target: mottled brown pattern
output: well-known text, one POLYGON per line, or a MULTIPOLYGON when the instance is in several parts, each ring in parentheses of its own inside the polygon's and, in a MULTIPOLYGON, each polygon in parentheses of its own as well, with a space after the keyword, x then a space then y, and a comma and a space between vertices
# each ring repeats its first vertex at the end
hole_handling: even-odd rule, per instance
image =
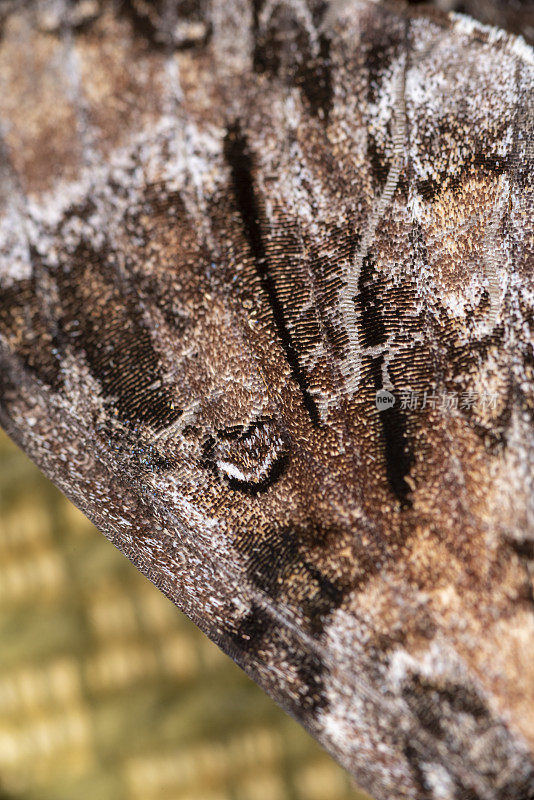
POLYGON ((330 750, 378 798, 524 800, 534 796, 533 430, 532 123, 533 53, 523 41, 460 16, 356 0, 192 3, 102 3, 69 4, 59 21, 43 15, 41 4, 12 5, 2 24, 0 118, 3 140, 0 234, 0 419, 8 431, 117 546, 330 750), (394 406, 379 411, 374 400, 385 389, 397 397, 394 406), (488 392, 492 402, 464 402, 488 392))

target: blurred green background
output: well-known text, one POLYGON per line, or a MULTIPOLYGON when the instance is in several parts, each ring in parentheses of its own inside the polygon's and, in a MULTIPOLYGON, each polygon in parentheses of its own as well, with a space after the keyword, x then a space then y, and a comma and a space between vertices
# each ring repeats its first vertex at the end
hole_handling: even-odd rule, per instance
POLYGON ((295 722, 287 716, 160 593, 48 482, 28 459, 0 431, 0 800, 259 800, 362 800, 365 796, 352 787, 349 778, 295 722))

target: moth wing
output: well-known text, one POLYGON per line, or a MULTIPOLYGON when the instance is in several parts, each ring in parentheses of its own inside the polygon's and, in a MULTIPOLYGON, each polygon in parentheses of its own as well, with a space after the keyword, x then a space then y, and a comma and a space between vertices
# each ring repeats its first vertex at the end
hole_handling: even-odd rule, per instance
POLYGON ((81 21, 43 22, 37 5, 16 8, 4 21, 0 51, 2 142, 0 249, 0 418, 3 426, 45 472, 145 574, 334 754, 376 798, 469 796, 521 800, 533 791, 532 636, 532 310, 532 51, 520 40, 460 17, 400 11, 374 3, 295 3, 217 3, 188 12, 176 5, 173 23, 141 4, 101 4, 100 12, 81 21))

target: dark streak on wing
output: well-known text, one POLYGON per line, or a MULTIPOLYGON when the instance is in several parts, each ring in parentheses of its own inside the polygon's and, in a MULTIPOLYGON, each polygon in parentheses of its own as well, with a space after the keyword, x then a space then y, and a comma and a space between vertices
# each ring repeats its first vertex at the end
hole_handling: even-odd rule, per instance
POLYGON ((368 133, 367 138, 367 158, 370 164, 374 190, 379 192, 384 188, 390 167, 390 163, 382 149, 378 147, 374 134, 368 133))
POLYGON ((373 32, 373 39, 369 41, 365 53, 365 62, 368 74, 367 91, 367 99, 369 104, 373 104, 377 101, 383 80, 390 66, 397 47, 401 42, 400 36, 393 38, 390 25, 385 27, 375 28, 373 32))
MULTIPOLYGON (((404 477, 409 473, 414 460, 409 448, 409 444, 406 432, 406 418, 399 406, 395 405, 380 412, 386 464, 386 471, 388 482, 393 492, 404 508, 409 508, 412 504, 409 495, 411 490, 404 477)), ((380 356, 372 361, 372 372, 374 377, 375 387, 377 391, 382 388, 382 364, 384 356, 380 356)))
MULTIPOLYGON (((134 34, 150 43, 153 47, 160 48, 165 45, 158 36, 158 32, 153 20, 149 14, 141 10, 136 0, 122 0, 119 6, 119 13, 130 20, 134 34)), ((154 8, 153 13, 156 13, 154 8)))
MULTIPOLYGON (((408 507, 412 504, 409 498, 410 488, 405 479, 413 463, 413 456, 410 450, 406 430, 405 416, 397 404, 380 412, 380 419, 384 444, 388 484, 403 507, 408 507)), ((386 342, 386 328, 381 311, 382 299, 380 293, 380 286, 372 257, 367 254, 362 263, 357 300, 360 312, 361 339, 363 347, 374 347, 386 342)), ((384 355, 372 359, 371 370, 376 391, 382 389, 382 367, 384 355)))
POLYGON ((304 405, 313 425, 319 426, 319 416, 316 404, 312 396, 304 373, 300 366, 298 354, 293 342, 286 320, 283 306, 278 297, 275 284, 269 270, 268 260, 261 229, 260 214, 254 187, 252 162, 246 138, 237 122, 229 129, 225 140, 224 153, 230 169, 234 193, 243 224, 245 234, 253 256, 262 287, 267 297, 272 310, 275 324, 293 377, 301 391, 304 405))
POLYGON ((521 541, 511 541, 510 544, 519 557, 526 559, 526 560, 534 562, 534 540, 525 539, 521 541))
POLYGON ((240 650, 248 652, 253 656, 262 658, 262 652, 273 652, 283 661, 289 675, 294 672, 299 680, 293 687, 297 694, 297 699, 288 694, 283 699, 285 708, 297 718, 301 718, 304 710, 312 719, 328 705, 326 690, 329 670, 313 652, 303 649, 288 641, 283 627, 279 626, 271 614, 258 603, 253 601, 250 611, 242 621, 239 630, 230 636, 240 650))
POLYGON ((366 255, 362 262, 362 266, 358 286, 357 302, 360 312, 360 336, 363 347, 372 347, 386 342, 386 333, 384 323, 380 309, 381 299, 379 292, 379 285, 376 279, 374 261, 370 255, 366 255))
POLYGON ((523 597, 530 609, 534 609, 534 540, 525 539, 521 540, 512 539, 507 541, 509 546, 521 561, 525 574, 525 581, 523 597))

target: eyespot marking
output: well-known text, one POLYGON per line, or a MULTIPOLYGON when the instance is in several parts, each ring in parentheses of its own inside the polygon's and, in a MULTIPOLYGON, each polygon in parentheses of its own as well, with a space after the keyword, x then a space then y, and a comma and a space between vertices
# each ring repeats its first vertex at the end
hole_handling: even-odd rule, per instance
POLYGON ((216 437, 210 436, 204 444, 203 451, 202 465, 208 467, 232 489, 253 495, 266 491, 281 477, 287 466, 289 458, 289 448, 287 438, 278 428, 274 420, 260 417, 246 427, 238 425, 217 431, 216 437))

